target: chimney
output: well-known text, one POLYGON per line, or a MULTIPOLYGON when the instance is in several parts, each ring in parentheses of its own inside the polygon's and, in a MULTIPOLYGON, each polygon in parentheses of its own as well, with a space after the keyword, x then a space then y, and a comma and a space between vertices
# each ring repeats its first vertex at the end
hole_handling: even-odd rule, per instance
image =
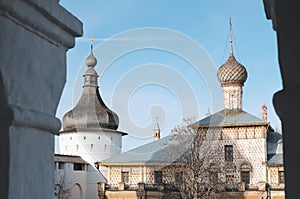
POLYGON ((210 108, 208 106, 208 111, 205 115, 205 117, 208 117, 212 115, 210 112, 210 108))
POLYGON ((154 129, 154 141, 161 139, 160 138, 160 129, 154 129))
POLYGON ((156 117, 156 123, 157 127, 158 128, 154 129, 154 141, 161 139, 160 138, 160 130, 158 122, 158 117, 156 117))
POLYGON ((264 103, 262 107, 262 120, 267 121, 267 107, 265 103, 264 103))

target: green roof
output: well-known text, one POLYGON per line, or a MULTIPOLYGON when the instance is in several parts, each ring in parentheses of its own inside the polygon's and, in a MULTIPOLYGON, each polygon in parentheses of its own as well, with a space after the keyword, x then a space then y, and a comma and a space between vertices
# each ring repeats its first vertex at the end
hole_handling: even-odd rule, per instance
POLYGON ((171 138, 171 136, 167 136, 165 137, 160 139, 141 146, 120 154, 116 156, 109 158, 105 160, 101 161, 101 164, 108 165, 121 163, 124 164, 129 164, 127 163, 134 164, 156 164, 167 163, 171 161, 172 161, 167 155, 167 143, 169 143, 171 138))
POLYGON ((194 125, 202 127, 223 126, 235 126, 239 125, 243 126, 244 125, 265 125, 269 124, 269 123, 261 119, 242 110, 238 109, 228 110, 230 109, 224 109, 195 123, 194 125))

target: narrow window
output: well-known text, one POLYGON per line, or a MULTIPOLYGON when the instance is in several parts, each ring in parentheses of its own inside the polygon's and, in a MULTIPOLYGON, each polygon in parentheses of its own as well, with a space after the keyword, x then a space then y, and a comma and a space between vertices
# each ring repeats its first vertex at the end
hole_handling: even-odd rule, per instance
POLYGON ((127 183, 129 183, 129 172, 121 172, 121 178, 122 182, 127 183))
POLYGON ((250 182, 250 172, 248 171, 241 171, 241 181, 244 182, 246 183, 244 184, 249 184, 250 182))
POLYGON ((226 184, 228 184, 233 185, 234 183, 234 175, 226 175, 226 184))
POLYGON ((225 161, 233 161, 233 146, 231 145, 225 145, 225 161))
POLYGON ((159 184, 162 183, 162 171, 154 171, 154 182, 155 184, 159 184))
POLYGON ((90 152, 91 151, 92 153, 93 149, 93 144, 91 144, 90 152))
POLYGON ((176 172, 175 175, 175 183, 178 184, 182 183, 183 181, 183 172, 176 172))
POLYGON ((283 179, 285 179, 284 176, 284 171, 279 171, 279 184, 283 184, 285 180, 283 179))
POLYGON ((65 163, 63 162, 59 162, 58 165, 58 169, 64 169, 65 167, 65 163))
POLYGON ((85 164, 75 163, 73 165, 73 170, 76 171, 81 171, 85 170, 84 165, 85 164))

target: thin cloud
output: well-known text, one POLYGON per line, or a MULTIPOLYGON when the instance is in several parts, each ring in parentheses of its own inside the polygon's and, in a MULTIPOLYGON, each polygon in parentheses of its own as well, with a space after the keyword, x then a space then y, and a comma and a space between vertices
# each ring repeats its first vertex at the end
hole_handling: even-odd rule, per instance
MULTIPOLYGON (((166 37, 134 37, 128 37, 118 38, 114 37, 116 38, 94 38, 93 41, 100 41, 98 42, 106 41, 168 41, 166 40, 172 41, 170 40, 178 41, 178 38, 166 37)), ((76 38, 76 42, 90 42, 91 40, 91 38, 76 38)))

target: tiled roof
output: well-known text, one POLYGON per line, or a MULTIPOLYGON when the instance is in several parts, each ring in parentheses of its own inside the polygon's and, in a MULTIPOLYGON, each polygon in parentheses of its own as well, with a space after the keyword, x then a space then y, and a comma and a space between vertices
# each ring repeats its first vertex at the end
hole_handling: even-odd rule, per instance
POLYGON ((67 155, 55 154, 54 158, 55 162, 61 162, 70 163, 74 163, 89 164, 89 163, 84 160, 79 156, 78 156, 67 155))
MULTIPOLYGON (((182 146, 178 146, 178 143, 174 143, 171 136, 167 136, 160 139, 133 149, 126 152, 121 153, 121 154, 102 161, 101 160, 100 164, 109 166, 110 165, 130 165, 155 164, 159 164, 175 162, 179 157, 179 155, 171 157, 168 153, 168 146, 173 146, 179 147, 176 149, 184 150, 182 146)), ((223 110, 195 123, 195 125, 202 126, 207 126, 211 125, 213 126, 252 125, 268 125, 269 123, 244 111, 240 110, 223 110)), ((271 144, 277 140, 278 135, 272 131, 268 138, 271 144)), ((275 147, 272 144, 271 148, 275 147)))
POLYGON ((86 59, 85 63, 88 68, 83 76, 84 76, 84 84, 82 94, 78 102, 74 108, 66 113, 63 117, 62 122, 64 132, 76 131, 76 129, 87 129, 96 128, 100 130, 103 128, 108 129, 115 130, 116 133, 122 133, 117 130, 119 124, 119 120, 118 115, 107 107, 101 97, 99 92, 98 85, 98 75, 94 68, 97 63, 97 60, 94 56, 92 51, 93 47, 91 43, 91 48, 90 55, 86 59))
POLYGON ((282 143, 282 134, 281 134, 277 132, 268 132, 267 139, 267 153, 268 165, 270 166, 274 166, 283 165, 283 159, 282 146, 281 141, 282 143))
POLYGON ((238 109, 231 110, 227 109, 220 111, 195 123, 194 125, 202 127, 223 126, 248 125, 268 125, 269 123, 261 119, 242 110, 238 109))
POLYGON ((160 139, 152 142, 133 149, 116 156, 110 158, 102 161, 100 162, 105 165, 118 164, 120 163, 125 164, 149 164, 164 163, 173 162, 172 158, 167 154, 167 143, 169 143, 171 138, 171 136, 167 136, 165 137, 160 139))
POLYGON ((267 163, 269 166, 279 165, 283 165, 283 154, 281 153, 277 153, 279 154, 275 154, 271 157, 270 158, 267 163))

